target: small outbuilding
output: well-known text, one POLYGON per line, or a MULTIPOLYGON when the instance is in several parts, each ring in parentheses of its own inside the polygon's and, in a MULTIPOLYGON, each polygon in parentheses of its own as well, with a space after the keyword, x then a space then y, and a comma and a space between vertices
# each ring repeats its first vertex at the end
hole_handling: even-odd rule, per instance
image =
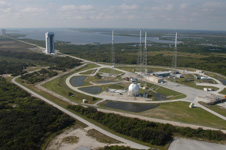
POLYGON ((85 99, 83 99, 83 103, 87 103, 89 102, 85 99))

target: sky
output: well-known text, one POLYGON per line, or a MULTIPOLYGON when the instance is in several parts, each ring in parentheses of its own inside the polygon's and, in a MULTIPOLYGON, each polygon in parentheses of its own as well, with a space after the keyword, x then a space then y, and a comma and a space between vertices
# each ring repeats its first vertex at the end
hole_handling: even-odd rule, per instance
POLYGON ((0 28, 40 28, 59 27, 82 28, 136 28, 143 29, 141 28, 160 29, 179 29, 212 30, 226 30, 226 0, 0 0, 0 28))

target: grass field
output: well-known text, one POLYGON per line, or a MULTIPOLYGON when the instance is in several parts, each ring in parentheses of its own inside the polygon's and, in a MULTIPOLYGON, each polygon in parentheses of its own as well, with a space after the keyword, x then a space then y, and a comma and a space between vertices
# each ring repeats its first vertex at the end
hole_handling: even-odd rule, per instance
POLYGON ((103 68, 99 70, 99 73, 110 73, 119 74, 123 73, 123 72, 113 69, 107 68, 103 68))
POLYGON ((199 102, 199 104, 200 104, 218 113, 226 117, 226 108, 221 107, 217 105, 207 105, 207 104, 203 102, 199 102))
POLYGON ((62 76, 64 77, 59 77, 43 85, 42 86, 46 88, 63 96, 73 101, 80 103, 82 103, 83 98, 84 99, 86 99, 91 103, 95 103, 99 100, 101 99, 99 99, 95 100, 95 98, 82 94, 70 89, 71 88, 67 87, 66 83, 65 83, 67 76, 62 76), (69 96, 69 92, 70 92, 75 96, 69 96))
POLYGON ((139 113, 138 114, 143 116, 157 118, 168 120, 170 120, 180 122, 193 124, 206 126, 213 127, 221 129, 226 129, 226 121, 213 115, 210 113, 200 108, 196 108, 190 109, 189 107, 189 103, 187 102, 174 102, 170 103, 162 103, 158 105, 160 106, 154 109, 139 113))
POLYGON ((96 69, 92 69, 94 70, 89 70, 85 72, 79 74, 89 75, 95 73, 96 69))
POLYGON ((225 88, 220 92, 219 93, 226 95, 226 88, 225 88))

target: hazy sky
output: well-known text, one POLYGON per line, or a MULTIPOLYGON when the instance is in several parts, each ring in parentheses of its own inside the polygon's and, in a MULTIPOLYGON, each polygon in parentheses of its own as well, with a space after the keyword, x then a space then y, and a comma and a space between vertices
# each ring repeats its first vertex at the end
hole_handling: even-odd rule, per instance
POLYGON ((226 0, 0 0, 0 28, 18 28, 48 27, 94 27, 117 28, 148 28, 171 29, 199 29, 222 30, 226 30, 226 0))

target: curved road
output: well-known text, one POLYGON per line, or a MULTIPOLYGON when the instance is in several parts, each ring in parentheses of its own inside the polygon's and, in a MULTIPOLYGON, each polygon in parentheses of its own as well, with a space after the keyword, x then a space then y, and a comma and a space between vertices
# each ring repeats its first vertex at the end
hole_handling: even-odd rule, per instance
MULTIPOLYGON (((121 98, 113 96, 107 96, 98 94, 98 95, 88 93, 83 91, 79 89, 81 87, 75 87, 71 85, 70 81, 72 77, 80 75, 81 72, 84 72, 88 70, 85 70, 85 71, 78 72, 71 75, 66 79, 66 82, 67 86, 73 90, 86 95, 93 97, 97 97, 102 99, 106 99, 110 100, 127 102, 140 103, 166 103, 180 101, 193 102, 197 108, 198 107, 199 107, 220 118, 224 120, 226 120, 226 117, 211 110, 198 103, 195 99, 200 96, 206 96, 210 95, 210 92, 208 92, 201 90, 193 88, 187 86, 172 82, 168 82, 161 85, 163 87, 177 91, 186 95, 188 97, 181 99, 173 100, 155 101, 145 101, 150 99, 136 101, 123 98, 121 98)), ((113 67, 96 63, 96 64, 100 66, 96 68, 95 69, 99 68, 98 69, 98 70, 101 68, 111 68, 113 67)), ((221 88, 224 85, 220 84, 221 82, 217 80, 215 80, 221 88)), ((127 73, 129 72, 120 69, 114 68, 115 69, 122 72, 127 73)), ((130 74, 132 74, 131 72, 130 74)), ((147 82, 149 82, 148 80, 147 82)))
POLYGON ((18 76, 12 79, 12 83, 16 84, 16 85, 25 90, 35 97, 36 97, 42 100, 56 108, 67 114, 75 119, 80 121, 92 128, 110 137, 118 140, 124 143, 125 143, 132 148, 141 149, 149 149, 149 147, 136 143, 126 139, 122 138, 107 131, 93 124, 78 116, 62 107, 54 103, 40 95, 36 93, 24 86, 16 82, 16 79, 21 76, 18 76))

